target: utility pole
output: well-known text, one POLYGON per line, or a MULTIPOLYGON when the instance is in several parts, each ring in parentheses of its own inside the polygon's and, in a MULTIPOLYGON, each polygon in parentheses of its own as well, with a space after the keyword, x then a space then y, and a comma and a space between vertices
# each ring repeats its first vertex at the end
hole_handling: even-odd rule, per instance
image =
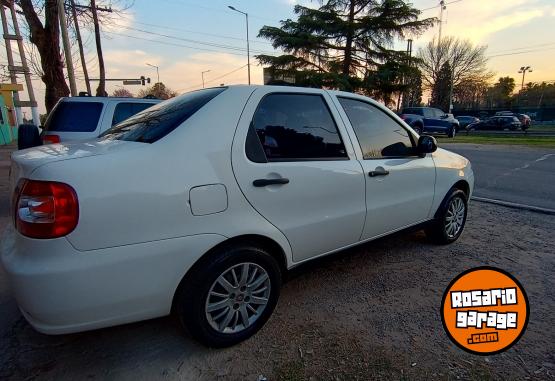
POLYGON ((92 95, 86 63, 81 35, 77 16, 76 7, 74 0, 70 0, 71 2, 71 6, 73 19, 79 48, 81 63, 85 81, 87 91, 89 95, 92 95))
POLYGON ((95 94, 98 96, 106 96, 106 92, 105 79, 106 75, 102 51, 100 31, 99 23, 97 14, 97 10, 95 0, 90 0, 90 7, 92 12, 95 34, 95 39, 98 59, 99 65, 99 84, 95 94))
POLYGON ((63 45, 66 62, 66 66, 68 74, 71 96, 77 96, 77 88, 76 86, 74 70, 71 53, 71 48, 69 40, 67 26, 66 17, 65 13, 64 0, 58 0, 58 9, 60 25, 60 29, 62 34, 63 45))
POLYGON ((246 28, 247 48, 247 56, 248 76, 248 82, 249 86, 251 83, 250 62, 250 56, 249 35, 248 14, 248 13, 239 10, 232 6, 228 6, 228 8, 232 10, 242 14, 245 15, 246 19, 246 28))
POLYGON ((443 13, 446 8, 445 2, 446 1, 442 0, 440 2, 440 15, 439 28, 438 45, 438 47, 441 41, 442 33, 443 17, 443 13))

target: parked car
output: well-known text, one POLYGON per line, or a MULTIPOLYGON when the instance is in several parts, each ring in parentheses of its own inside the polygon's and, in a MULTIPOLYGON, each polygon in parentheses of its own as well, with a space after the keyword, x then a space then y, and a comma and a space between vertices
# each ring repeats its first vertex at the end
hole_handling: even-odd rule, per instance
POLYGON ((409 107, 402 110, 401 118, 415 130, 418 134, 429 133, 438 133, 445 134, 449 137, 455 137, 459 125, 458 121, 442 111, 440 109, 428 107, 409 107))
POLYGON ((156 105, 107 130, 98 140, 42 146, 12 153, 11 184, 14 225, 6 231, 2 259, 23 315, 40 333, 57 334, 82 331, 163 316, 175 312, 194 338, 212 347, 228 346, 250 337, 264 325, 277 303, 282 276, 287 270, 309 260, 410 227, 424 227, 429 237, 442 245, 456 241, 463 230, 475 179, 468 159, 437 147, 434 137, 418 135, 390 110, 369 98, 350 93, 318 89, 272 86, 229 86, 193 91, 156 105))
POLYGON ((521 128, 521 124, 517 117, 513 116, 495 116, 485 120, 468 125, 467 128, 469 130, 513 130, 513 131, 521 128))
POLYGON ((521 128, 524 132, 526 130, 530 127, 532 121, 530 117, 529 115, 523 114, 518 113, 520 114, 515 114, 515 115, 519 120, 521 123, 521 128))
POLYGON ((457 120, 458 120, 460 124, 460 128, 466 128, 470 124, 480 122, 480 119, 476 117, 472 116, 457 116, 457 120))
POLYGON ((524 131, 528 129, 530 127, 531 123, 531 119, 528 115, 520 113, 514 113, 511 111, 500 111, 502 112, 497 112, 496 111, 495 116, 513 116, 517 117, 521 124, 520 128, 524 131))
MULTIPOLYGON (((95 138, 116 124, 143 110, 161 102, 160 99, 104 97, 78 96, 80 97, 65 97, 60 99, 49 115, 42 129, 40 135, 44 144, 83 140, 95 138)), ((20 129, 19 138, 19 145, 20 149, 32 147, 39 144, 32 136, 37 132, 31 131, 37 127, 28 125, 20 129)))

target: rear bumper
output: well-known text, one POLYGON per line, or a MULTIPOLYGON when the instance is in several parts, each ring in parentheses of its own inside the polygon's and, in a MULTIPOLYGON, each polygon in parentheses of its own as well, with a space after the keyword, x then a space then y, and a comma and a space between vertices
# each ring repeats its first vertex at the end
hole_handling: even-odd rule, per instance
POLYGON ((83 252, 77 250, 64 238, 49 240, 37 240, 24 237, 9 227, 3 236, 1 260, 11 282, 17 302, 24 316, 35 329, 46 334, 62 334, 99 328, 147 319, 169 314, 175 290, 183 276, 199 257, 212 247, 226 238, 216 234, 205 234, 83 252))

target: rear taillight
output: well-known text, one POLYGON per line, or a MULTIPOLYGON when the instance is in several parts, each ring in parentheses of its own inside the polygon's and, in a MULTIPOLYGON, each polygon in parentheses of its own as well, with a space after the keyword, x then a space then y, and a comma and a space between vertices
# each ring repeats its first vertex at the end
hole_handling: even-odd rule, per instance
POLYGON ((44 135, 42 138, 44 144, 50 144, 59 143, 60 141, 60 137, 57 135, 44 135))
POLYGON ((73 188, 66 184, 58 182, 41 181, 22 179, 16 188, 17 193, 14 198, 14 219, 16 228, 21 234, 33 238, 55 238, 67 235, 76 227, 79 216, 79 209, 77 196, 73 188))

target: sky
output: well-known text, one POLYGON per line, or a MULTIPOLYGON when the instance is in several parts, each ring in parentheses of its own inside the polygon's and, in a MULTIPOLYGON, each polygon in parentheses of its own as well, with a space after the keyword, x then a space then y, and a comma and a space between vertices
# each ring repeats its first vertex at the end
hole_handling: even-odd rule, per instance
MULTIPOLYGON (((276 52, 268 41, 257 37, 258 32, 263 25, 278 26, 281 19, 294 18, 293 7, 298 4, 316 7, 320 1, 297 0, 135 0, 132 6, 102 27, 103 37, 102 42, 107 78, 136 78, 144 76, 156 81, 156 69, 145 64, 159 65, 160 81, 179 93, 201 88, 203 71, 206 86, 247 83, 247 66, 245 16, 227 8, 228 4, 249 14, 249 37, 251 52, 251 72, 252 84, 263 83, 262 68, 253 56, 260 53, 272 54, 276 52)), ((517 70, 522 66, 532 66, 532 72, 526 74, 526 81, 555 81, 555 0, 447 0, 442 34, 468 39, 477 44, 488 46, 489 68, 499 76, 512 76, 520 86, 521 75, 517 70)), ((86 58, 91 79, 99 77, 93 35, 84 29, 86 58)), ((438 0, 413 0, 413 6, 423 10, 422 17, 439 17, 438 0)), ((414 38, 414 51, 438 35, 439 25, 414 38)), ((45 112, 44 105, 44 85, 36 77, 33 81, 41 113, 45 112)), ((124 85, 120 82, 108 82, 107 89, 109 93, 121 86, 136 94, 141 86, 124 85)), ((77 73, 79 91, 85 90, 79 59, 74 62, 77 73)), ((7 64, 4 46, 0 53, 0 64, 7 64)), ((404 49, 406 42, 398 41, 394 46, 399 49, 404 49)), ((98 0, 98 4, 108 4, 109 0, 98 0)))

